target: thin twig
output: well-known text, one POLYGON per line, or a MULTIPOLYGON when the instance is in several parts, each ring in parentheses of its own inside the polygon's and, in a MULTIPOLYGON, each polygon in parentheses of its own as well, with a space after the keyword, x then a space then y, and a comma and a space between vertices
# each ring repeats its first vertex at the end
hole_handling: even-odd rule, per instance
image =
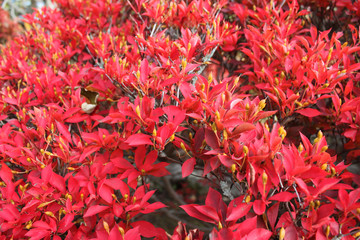
POLYGON ((107 32, 107 34, 110 34, 111 32, 112 25, 113 19, 112 21, 112 16, 111 14, 109 21, 110 22, 107 32))
POLYGON ((293 187, 296 193, 297 197, 299 201, 300 206, 303 207, 303 205, 300 197, 298 192, 296 188, 296 184, 294 182, 293 187))
MULTIPOLYGON (((144 25, 145 22, 140 13, 135 11, 134 12, 136 13, 141 20, 144 25)), ((135 7, 131 4, 131 2, 129 0, 127 0, 127 2, 134 11, 135 7)), ((131 14, 130 17, 132 17, 131 14)), ((136 21, 135 22, 136 24, 136 21)))
POLYGON ((153 28, 151 32, 150 37, 152 37, 154 35, 156 27, 157 27, 157 26, 156 22, 153 26, 153 28))
POLYGON ((177 94, 176 92, 177 101, 176 99, 175 102, 175 106, 178 106, 179 104, 179 102, 177 100, 179 100, 180 92, 180 88, 181 87, 177 86, 177 94))
POLYGON ((176 193, 172 187, 168 177, 162 177, 163 181, 164 181, 164 185, 166 190, 173 199, 174 200, 180 204, 181 205, 186 205, 187 203, 176 193))
MULTIPOLYGON (((210 60, 216 51, 218 47, 218 44, 212 51, 203 58, 203 66, 202 64, 197 72, 198 75, 200 75, 205 69, 207 65, 207 62, 210 61, 210 60)), ((196 81, 197 77, 194 77, 192 80, 192 84, 194 85, 196 81)), ((191 72, 193 71, 189 72, 189 74, 193 73, 191 72)))
POLYGON ((293 216, 288 204, 290 203, 286 202, 285 205, 287 209, 287 211, 288 211, 293 222, 295 226, 297 226, 296 221, 293 216))
MULTIPOLYGON (((104 71, 104 74, 110 81, 115 87, 125 90, 125 92, 129 94, 129 96, 132 100, 136 99, 132 96, 134 95, 133 92, 124 85, 124 83, 120 83, 114 80, 104 71)), ((95 63, 95 66, 99 67, 99 68, 104 70, 104 67, 100 65, 91 52, 87 46, 85 46, 85 47, 87 51, 90 55, 95 63)), ((103 62, 102 58, 101 61, 103 62)))

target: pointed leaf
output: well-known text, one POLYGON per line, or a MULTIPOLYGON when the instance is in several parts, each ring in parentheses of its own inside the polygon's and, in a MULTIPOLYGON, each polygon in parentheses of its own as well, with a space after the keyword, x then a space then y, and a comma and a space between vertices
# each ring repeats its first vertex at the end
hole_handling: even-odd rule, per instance
POLYGON ((65 137, 66 140, 70 143, 72 142, 71 135, 68 130, 64 124, 57 121, 55 121, 56 123, 57 128, 61 134, 65 137))
POLYGON ((141 236, 148 238, 150 238, 155 237, 160 235, 160 236, 165 234, 166 237, 166 235, 165 230, 164 230, 160 228, 156 228, 152 223, 145 221, 137 221, 131 224, 132 227, 138 227, 140 232, 141 236))
POLYGON ((247 239, 256 240, 268 240, 272 236, 272 232, 269 231, 265 229, 261 228, 256 228, 247 235, 247 239))
POLYGON ((84 213, 84 217, 90 217, 104 211, 105 210, 109 208, 109 206, 94 205, 94 206, 89 207, 85 214, 84 213))
POLYGON ((237 225, 238 226, 237 228, 240 233, 241 231, 241 236, 247 235, 248 234, 254 229, 257 227, 257 216, 254 216, 254 217, 246 219, 246 220, 237 225))
POLYGON ((42 168, 41 175, 41 179, 46 183, 48 183, 49 182, 51 177, 53 173, 51 166, 52 165, 47 165, 43 170, 42 168))
POLYGON ((0 168, 0 178, 6 183, 11 182, 13 177, 13 173, 12 173, 10 168, 3 162, 2 163, 0 166, 1 170, 0 168))
POLYGON ((248 213, 252 206, 252 204, 245 203, 241 203, 241 204, 234 208, 230 214, 228 211, 228 217, 227 215, 226 221, 232 221, 237 220, 243 217, 248 213))
POLYGON ((65 181, 63 177, 55 173, 52 173, 49 183, 54 187, 60 191, 60 192, 64 193, 66 192, 66 188, 65 181))
POLYGON ((211 218, 198 211, 195 206, 199 206, 195 204, 188 204, 190 205, 185 205, 179 206, 190 216, 206 222, 213 223, 214 223, 214 220, 211 218))
POLYGON ((240 124, 237 126, 235 128, 232 133, 234 135, 235 135, 239 134, 243 132, 252 130, 256 128, 253 124, 244 122, 245 123, 240 124))
POLYGON ((275 225, 279 211, 277 210, 279 210, 280 202, 278 202, 276 203, 267 210, 267 217, 269 221, 271 228, 274 230, 275 225))
POLYGON ((189 159, 184 162, 182 168, 182 177, 184 178, 188 176, 193 172, 195 164, 196 164, 196 159, 193 157, 189 159))
POLYGON ((98 193, 101 197, 102 198, 108 203, 111 204, 113 200, 112 193, 113 195, 113 192, 111 188, 103 183, 103 185, 102 183, 98 189, 98 193))
POLYGON ((263 200, 255 200, 253 206, 254 211, 257 215, 261 215, 265 212, 266 206, 263 200))
POLYGON ((209 217, 209 218, 213 219, 215 223, 219 222, 220 221, 219 216, 217 212, 213 207, 208 206, 204 205, 206 206, 194 206, 194 208, 204 215, 209 217))
POLYGON ((205 129, 205 139, 207 144, 213 149, 218 149, 219 147, 219 142, 217 137, 215 133, 212 131, 208 129, 205 129))
POLYGON ((119 230, 119 227, 116 223, 110 232, 109 235, 109 239, 118 239, 122 240, 123 239, 119 230))
POLYGON ((281 192, 277 194, 276 194, 270 198, 268 199, 274 201, 287 202, 296 197, 296 194, 295 193, 285 192, 281 192))
POLYGON ((297 110, 296 112, 304 116, 309 117, 314 117, 318 116, 322 114, 321 112, 315 109, 311 108, 307 108, 305 109, 297 110))
POLYGON ((131 135, 125 142, 132 146, 149 145, 153 145, 153 144, 151 140, 151 136, 141 133, 136 133, 138 134, 131 135))
POLYGON ((141 240, 139 229, 139 227, 136 227, 127 231, 124 237, 124 240, 141 240))
POLYGON ((69 213, 65 215, 61 220, 58 225, 58 229, 57 231, 62 234, 63 233, 64 233, 71 228, 74 224, 72 221, 73 221, 75 214, 71 213, 69 213))
POLYGON ((214 190, 215 189, 210 188, 209 189, 205 202, 206 205, 209 206, 213 207, 214 209, 218 209, 220 205, 221 202, 223 202, 222 197, 222 196, 219 192, 214 190))

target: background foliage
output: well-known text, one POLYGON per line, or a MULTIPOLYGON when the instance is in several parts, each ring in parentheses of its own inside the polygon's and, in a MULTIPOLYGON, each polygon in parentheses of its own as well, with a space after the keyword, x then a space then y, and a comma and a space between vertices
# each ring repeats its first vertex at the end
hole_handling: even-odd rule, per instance
POLYGON ((360 143, 359 34, 360 2, 351 0, 297 1, 288 0, 278 1, 246 0, 242 1, 206 0, 181 1, 141 0, 56 0, 56 8, 45 7, 20 17, 27 9, 11 1, 4 1, 0 15, 0 179, 0 239, 11 239, 208 239, 360 239, 359 147, 360 143))

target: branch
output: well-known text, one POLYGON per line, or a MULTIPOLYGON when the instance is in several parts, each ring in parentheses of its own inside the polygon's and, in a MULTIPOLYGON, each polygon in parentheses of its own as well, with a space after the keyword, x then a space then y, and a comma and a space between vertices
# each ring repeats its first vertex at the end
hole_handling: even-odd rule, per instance
MULTIPOLYGON (((200 75, 205 69, 207 65, 207 62, 210 61, 210 60, 215 53, 219 45, 216 45, 214 49, 204 57, 203 58, 203 66, 202 64, 197 72, 198 75, 200 75)), ((194 77, 192 80, 192 84, 194 85, 196 81, 197 77, 194 77)), ((191 73, 190 71, 189 74, 191 73)))
POLYGON ((4 0, 4 1, 1 6, 1 8, 5 10, 5 6, 9 0, 4 0))
POLYGON ((170 194, 171 198, 177 202, 181 205, 185 205, 187 204, 174 190, 171 185, 170 181, 168 177, 162 177, 163 182, 164 180, 164 185, 167 192, 170 194))
POLYGON ((295 226, 298 227, 296 221, 293 216, 288 204, 290 203, 286 202, 285 201, 285 205, 287 210, 288 211, 291 218, 295 226))

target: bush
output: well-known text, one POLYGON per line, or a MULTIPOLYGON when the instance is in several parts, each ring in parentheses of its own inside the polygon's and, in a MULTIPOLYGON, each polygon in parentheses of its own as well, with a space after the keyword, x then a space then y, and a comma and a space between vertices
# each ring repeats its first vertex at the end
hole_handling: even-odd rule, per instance
POLYGON ((17 22, 12 20, 9 15, 8 12, 0 8, 0 44, 2 44, 14 37, 17 33, 21 31, 21 29, 17 23, 17 22))
POLYGON ((247 0, 239 2, 220 0, 216 1, 108 0, 56 0, 57 9, 44 8, 24 17, 25 32, 1 47, 0 64, 1 97, 0 134, 0 233, 1 239, 152 239, 274 239, 360 239, 360 182, 358 165, 360 153, 359 23, 360 5, 358 1, 343 0, 333 1, 290 0, 278 1, 247 0))

